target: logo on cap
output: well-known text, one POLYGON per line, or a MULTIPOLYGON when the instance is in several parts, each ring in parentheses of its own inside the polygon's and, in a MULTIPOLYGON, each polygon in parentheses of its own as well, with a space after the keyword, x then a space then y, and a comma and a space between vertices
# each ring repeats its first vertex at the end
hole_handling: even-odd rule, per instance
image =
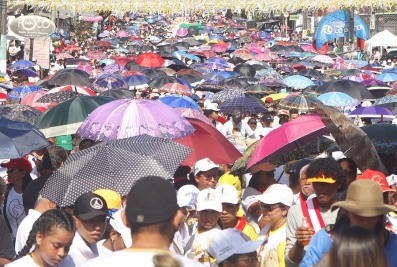
POLYGON ((96 197, 95 197, 91 199, 90 204, 92 208, 97 209, 102 209, 103 205, 103 203, 101 199, 96 197))

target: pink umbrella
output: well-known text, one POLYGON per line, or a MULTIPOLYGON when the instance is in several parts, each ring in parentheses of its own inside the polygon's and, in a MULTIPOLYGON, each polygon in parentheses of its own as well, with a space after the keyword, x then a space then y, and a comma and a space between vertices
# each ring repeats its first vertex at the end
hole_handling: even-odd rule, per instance
POLYGON ((270 55, 269 54, 261 53, 257 55, 256 54, 253 58, 256 60, 261 61, 270 61, 274 58, 270 57, 270 55))
POLYGON ((211 49, 213 51, 217 53, 224 53, 227 49, 227 47, 221 44, 216 44, 212 46, 211 49))
POLYGON ((39 110, 43 112, 51 107, 52 106, 57 104, 55 103, 40 103, 36 101, 48 92, 43 90, 39 90, 34 92, 33 92, 26 95, 21 99, 21 104, 29 106, 39 110))
POLYGON ((333 59, 330 57, 326 55, 317 55, 311 60, 316 61, 323 63, 333 64, 335 63, 333 59))
POLYGON ((118 31, 116 34, 117 37, 129 37, 130 35, 131 34, 126 31, 120 30, 122 31, 118 31))
POLYGON ((88 73, 90 73, 93 69, 94 68, 90 65, 92 64, 86 63, 80 63, 77 67, 77 69, 82 70, 88 73))
POLYGON ((160 88, 160 92, 162 92, 174 94, 179 94, 184 95, 191 96, 192 94, 191 90, 185 85, 177 83, 167 83, 160 88))
POLYGON ((253 166, 266 161, 270 162, 276 158, 288 152, 306 144, 318 137, 323 135, 329 133, 325 125, 321 120, 320 116, 316 114, 300 117, 284 124, 278 128, 273 130, 263 138, 260 141, 253 152, 250 160, 247 165, 247 169, 253 166))
POLYGON ((85 56, 90 59, 92 60, 95 59, 99 60, 107 58, 107 56, 103 51, 97 50, 93 50, 88 52, 87 52, 85 56))
POLYGON ((311 45, 302 45, 300 47, 305 51, 307 51, 305 52, 315 51, 315 48, 311 45))
POLYGON ((180 37, 184 37, 187 36, 188 32, 189 31, 185 28, 180 28, 176 31, 176 35, 180 37))
POLYGON ((57 59, 63 59, 74 58, 73 56, 68 53, 62 52, 64 53, 61 53, 57 55, 56 56, 57 59))
POLYGON ((190 108, 175 108, 183 117, 188 118, 198 119, 214 127, 214 126, 210 120, 200 111, 195 110, 190 108))

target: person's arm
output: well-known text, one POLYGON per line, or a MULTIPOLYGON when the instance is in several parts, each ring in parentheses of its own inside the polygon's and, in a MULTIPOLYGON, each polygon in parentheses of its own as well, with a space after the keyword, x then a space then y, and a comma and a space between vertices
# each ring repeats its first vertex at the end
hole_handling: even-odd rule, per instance
POLYGON ((312 238, 306 250, 304 257, 301 262, 300 267, 311 267, 317 265, 328 251, 331 248, 332 244, 331 240, 328 233, 324 230, 326 229, 322 229, 316 233, 312 238))
POLYGON ((12 238, 9 231, 4 218, 1 214, 0 217, 0 266, 4 266, 6 264, 11 262, 11 261, 15 256, 14 246, 13 243, 12 238))

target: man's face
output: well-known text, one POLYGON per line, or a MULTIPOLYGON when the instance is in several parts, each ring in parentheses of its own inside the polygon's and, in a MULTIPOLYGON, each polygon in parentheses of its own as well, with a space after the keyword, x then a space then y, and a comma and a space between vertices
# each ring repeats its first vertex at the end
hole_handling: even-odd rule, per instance
POLYGON ((212 210, 204 210, 198 212, 198 229, 201 230, 209 230, 213 229, 216 225, 219 218, 220 214, 218 211, 212 210))
POLYGON ((213 111, 210 115, 210 119, 211 117, 215 122, 217 120, 219 116, 217 111, 213 111))
POLYGON ((326 205, 331 204, 336 200, 336 197, 338 188, 338 184, 336 183, 335 183, 314 182, 312 184, 318 200, 320 204, 326 205))
POLYGON ((221 221, 223 224, 227 224, 232 222, 236 219, 237 215, 238 208, 238 204, 224 203, 222 203, 222 212, 220 216, 221 221))
POLYGON ((75 216, 76 220, 76 225, 77 231, 81 236, 87 244, 93 244, 99 241, 103 234, 106 228, 107 223, 106 218, 107 217, 102 215, 100 216, 94 217, 93 219, 89 220, 82 220, 75 216))

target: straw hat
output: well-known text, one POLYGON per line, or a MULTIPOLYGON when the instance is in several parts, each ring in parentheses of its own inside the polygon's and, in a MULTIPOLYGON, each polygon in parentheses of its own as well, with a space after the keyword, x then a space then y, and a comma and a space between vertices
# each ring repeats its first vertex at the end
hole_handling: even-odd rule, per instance
POLYGON ((337 208, 341 208, 348 211, 360 216, 365 217, 372 217, 381 215, 386 214, 391 211, 397 212, 397 207, 390 205, 384 204, 383 199, 383 194, 381 188, 379 184, 371 180, 356 180, 350 184, 347 193, 346 200, 338 202, 332 205, 331 209, 334 210, 337 208))

